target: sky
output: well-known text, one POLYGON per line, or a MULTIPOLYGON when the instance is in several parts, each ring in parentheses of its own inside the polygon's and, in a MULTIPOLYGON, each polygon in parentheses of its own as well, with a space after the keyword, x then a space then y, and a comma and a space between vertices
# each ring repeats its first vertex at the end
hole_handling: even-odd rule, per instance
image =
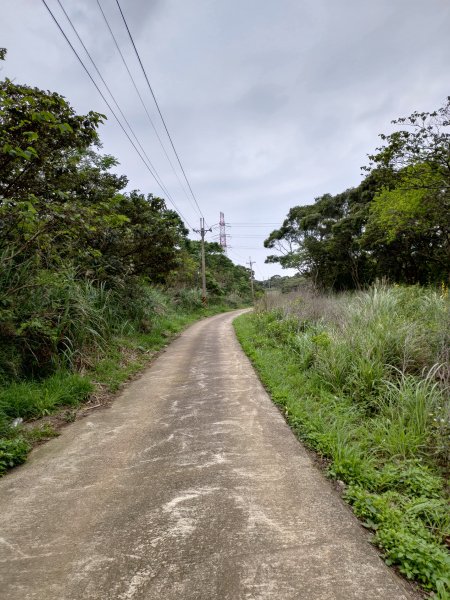
MULTIPOLYGON (((217 225, 221 211, 227 223, 229 258, 241 265, 253 257, 256 279, 294 272, 264 262, 269 251, 263 248, 263 239, 281 224, 291 206, 310 204, 323 193, 338 193, 361 182, 361 166, 367 163, 367 157, 379 144, 378 133, 392 131, 391 120, 418 110, 432 110, 441 106, 450 92, 450 0, 119 0, 161 110, 198 203, 208 225, 217 225)), ((165 196, 143 164, 55 25, 41 0, 1 0, 0 46, 8 48, 7 61, 1 65, 0 77, 62 93, 79 114, 94 110, 109 116, 100 130, 104 153, 115 155, 121 164, 116 170, 127 175, 130 189, 165 196)), ((186 187, 182 187, 165 156, 123 64, 95 0, 60 0, 75 26, 188 226, 199 227, 199 213, 186 187)), ((181 175, 114 0, 99 0, 155 125, 181 181, 181 175)), ((55 0, 46 0, 97 81, 98 77, 55 0)), ((215 226, 206 239, 217 240, 218 230, 215 226)))

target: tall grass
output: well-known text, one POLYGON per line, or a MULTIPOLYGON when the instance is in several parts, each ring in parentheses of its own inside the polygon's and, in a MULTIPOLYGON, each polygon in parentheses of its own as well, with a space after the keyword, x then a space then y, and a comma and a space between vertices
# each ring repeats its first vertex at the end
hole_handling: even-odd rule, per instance
POLYGON ((80 353, 102 351, 114 330, 114 322, 111 316, 111 309, 114 305, 114 295, 101 284, 97 284, 91 281, 78 279, 74 270, 67 268, 57 272, 42 270, 28 271, 28 264, 19 265, 14 274, 3 273, 0 283, 0 345, 0 377, 7 381, 29 376, 38 377, 46 375, 64 366, 73 367, 80 353))
POLYGON ((281 405, 290 424, 304 441, 319 452, 329 462, 328 473, 346 484, 346 497, 359 517, 375 531, 375 539, 390 563, 397 564, 405 575, 438 592, 441 599, 450 594, 450 560, 444 543, 450 534, 450 522, 446 482, 449 473, 450 439, 449 367, 448 360, 449 328, 449 301, 444 292, 416 287, 377 286, 367 291, 336 296, 319 296, 310 290, 297 294, 272 296, 261 303, 255 314, 241 317, 235 322, 238 336, 276 402, 281 405))
POLYGON ((0 272, 0 474, 9 468, 24 461, 31 447, 31 443, 39 434, 21 426, 21 420, 32 420, 49 415, 63 406, 75 407, 88 397, 95 385, 114 390, 148 361, 148 353, 158 349, 175 333, 199 317, 224 310, 243 301, 238 298, 213 300, 209 311, 203 307, 200 290, 181 290, 173 291, 151 286, 144 281, 135 280, 111 290, 101 283, 78 278, 74 269, 64 268, 57 272, 38 269, 28 261, 10 269, 11 261, 5 260, 6 268, 0 272))

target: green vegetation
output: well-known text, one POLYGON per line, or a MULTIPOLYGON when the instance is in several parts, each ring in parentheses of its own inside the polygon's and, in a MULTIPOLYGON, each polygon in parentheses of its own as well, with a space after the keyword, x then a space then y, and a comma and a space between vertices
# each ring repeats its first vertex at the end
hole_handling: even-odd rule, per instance
POLYGON ((253 362, 275 403, 279 405, 292 428, 306 444, 320 454, 326 463, 329 476, 345 482, 345 497, 366 526, 375 532, 374 541, 382 550, 388 563, 396 565, 405 576, 436 592, 444 600, 450 592, 450 557, 446 547, 450 534, 450 516, 447 485, 450 461, 450 405, 448 393, 450 378, 448 359, 450 314, 447 289, 436 290, 413 287, 378 287, 365 292, 335 296, 318 295, 307 291, 294 295, 271 294, 271 308, 239 317, 235 322, 236 331, 244 349, 253 362))
POLYGON ((269 235, 264 244, 280 253, 268 257, 267 262, 276 262, 287 268, 295 268, 322 290, 332 289, 336 291, 361 288, 381 278, 387 278, 391 283, 424 284, 438 284, 449 279, 450 244, 450 97, 444 106, 433 113, 414 113, 408 117, 393 121, 397 131, 389 135, 380 135, 384 145, 370 158, 370 165, 364 169, 369 173, 360 185, 335 195, 325 194, 315 199, 315 203, 292 207, 283 224, 269 235))
MULTIPOLYGON (((32 443, 54 434, 48 426, 33 430, 20 422, 48 415, 64 406, 68 407, 68 419, 74 418, 70 410, 88 397, 98 383, 112 391, 147 362, 149 352, 159 348, 176 332, 195 319, 207 314, 240 306, 250 300, 249 270, 245 267, 235 265, 225 256, 219 244, 207 244, 207 286, 210 309, 202 308, 199 277, 200 243, 188 239, 188 231, 177 213, 167 207, 164 199, 137 191, 126 192, 127 178, 112 171, 118 164, 114 157, 101 154, 97 129, 106 117, 92 111, 85 115, 77 115, 66 99, 56 93, 17 84, 7 79, 0 82, 0 474, 10 467, 23 462, 32 443)), ((5 51, 0 48, 0 60, 5 59, 5 51)))
MULTIPOLYGON (((5 382, 0 388, 0 475, 10 468, 24 462, 34 443, 58 435, 49 424, 32 426, 35 420, 65 408, 64 419, 69 422, 75 418, 77 408, 96 391, 114 392, 131 376, 146 366, 154 353, 168 343, 173 336, 198 319, 238 307, 243 300, 233 298, 213 299, 207 308, 202 306, 200 290, 184 290, 180 293, 147 287, 145 291, 154 303, 145 310, 145 332, 141 323, 107 321, 104 325, 107 336, 101 339, 105 346, 87 345, 84 352, 63 356, 58 370, 44 378, 22 378, 5 382)), ((96 339, 94 331, 90 334, 96 339)))

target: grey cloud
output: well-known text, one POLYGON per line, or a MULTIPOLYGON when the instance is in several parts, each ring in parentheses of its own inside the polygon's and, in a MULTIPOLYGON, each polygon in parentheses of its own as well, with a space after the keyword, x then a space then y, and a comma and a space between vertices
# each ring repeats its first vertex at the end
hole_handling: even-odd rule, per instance
MULTIPOLYGON (((391 119, 418 110, 438 107, 450 92, 447 74, 450 52, 450 6, 446 0, 343 0, 284 0, 280 2, 204 0, 122 0, 122 5, 170 129, 207 220, 216 222, 222 209, 229 221, 281 222, 291 206, 312 201, 324 192, 336 193, 360 181, 360 167, 378 143, 377 133, 389 130, 391 119)), ((10 51, 2 73, 19 81, 62 92, 79 111, 107 109, 38 1, 20 0, 3 5, 0 38, 10 51)), ((93 0, 62 0, 139 135, 182 211, 194 225, 198 218, 180 188, 152 133, 93 0)), ((119 170, 128 173, 131 187, 160 193, 111 117, 101 131, 105 151, 117 156, 121 162, 119 170)), ((120 22, 114 0, 101 0, 123 49, 146 100, 149 96, 120 22)), ((277 271, 276 267, 264 265, 265 250, 251 252, 265 274, 277 271)), ((235 239, 236 246, 256 246, 255 238, 235 239)), ((262 240, 272 227, 258 228, 262 240)), ((247 250, 236 248, 236 253, 248 255, 247 250)), ((151 107, 152 114, 157 124, 157 112, 151 107)), ((48 0, 56 10, 56 0, 48 0)))
POLYGON ((278 111, 287 103, 287 97, 286 93, 281 86, 262 83, 253 86, 247 91, 243 95, 236 104, 236 108, 243 110, 245 114, 249 117, 253 115, 260 115, 264 117, 269 116, 278 111))

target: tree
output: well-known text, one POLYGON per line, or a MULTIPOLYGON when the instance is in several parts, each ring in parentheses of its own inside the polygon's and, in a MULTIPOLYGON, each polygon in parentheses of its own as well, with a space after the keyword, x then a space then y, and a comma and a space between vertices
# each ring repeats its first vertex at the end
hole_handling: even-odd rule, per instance
POLYGON ((319 287, 339 290, 357 288, 371 282, 377 277, 386 277, 393 281, 409 283, 424 283, 439 282, 449 277, 450 257, 450 98, 443 107, 432 113, 414 113, 408 117, 393 121, 401 129, 389 135, 380 135, 384 143, 370 158, 370 165, 364 168, 368 174, 360 185, 335 196, 326 194, 316 199, 314 204, 292 208, 282 226, 271 233, 264 243, 265 247, 277 250, 280 254, 268 256, 267 262, 277 262, 287 268, 296 268, 299 273, 308 277, 319 287))
POLYGON ((164 282, 170 272, 179 266, 179 256, 187 231, 176 212, 168 210, 163 199, 135 192, 123 194, 128 178, 110 172, 117 162, 113 157, 96 152, 99 142, 96 129, 103 119, 102 115, 91 112, 86 115, 77 115, 63 97, 57 94, 14 84, 8 79, 0 85, 0 217, 0 249, 15 248, 6 260, 16 257, 21 261, 33 256, 37 267, 53 268, 67 262, 75 267, 79 276, 105 282, 112 287, 123 284, 126 279, 135 276, 143 276, 155 283, 164 282))
MULTIPOLYGON (((114 310, 121 315, 133 315, 133 305, 141 303, 146 308, 144 283, 165 283, 172 270, 181 268, 180 259, 187 232, 177 213, 167 209, 163 199, 135 192, 123 193, 128 179, 111 171, 118 163, 113 157, 99 154, 97 128, 104 117, 94 112, 78 116, 64 98, 58 94, 15 84, 7 80, 0 83, 0 346, 8 349, 9 355, 0 360, 5 374, 36 368, 40 370, 54 367, 53 358, 67 346, 67 330, 77 328, 70 316, 80 310, 84 315, 95 314, 102 297, 114 298, 114 310)), ((100 316, 97 324, 101 329, 104 319, 100 316)))
POLYGON ((119 269, 122 277, 127 275, 143 276, 153 283, 165 283, 170 273, 174 270, 182 267, 182 252, 188 231, 177 213, 167 208, 164 200, 150 194, 146 196, 134 190, 129 194, 122 195, 117 205, 117 211, 127 219, 122 229, 112 228, 103 231, 101 237, 91 241, 93 246, 98 248, 106 265, 115 264, 116 274, 119 269))
MULTIPOLYGON (((232 294, 245 298, 250 298, 250 272, 248 268, 240 265, 236 265, 226 256, 222 247, 217 242, 205 242, 206 270, 206 285, 209 294, 217 296, 226 296, 232 294)), ((201 282, 200 276, 201 272, 201 243, 197 241, 186 239, 184 249, 182 249, 182 268, 173 273, 169 280, 169 285, 177 289, 186 288, 200 288, 201 282)))
POLYGON ((73 188, 73 178, 78 175, 82 161, 86 159, 86 152, 91 145, 98 142, 96 128, 103 119, 102 115, 92 112, 82 116, 77 115, 61 95, 15 84, 7 79, 0 84, 0 248, 15 247, 20 254, 49 254, 52 243, 67 237, 75 223, 79 229, 87 227, 90 206, 77 202, 77 195, 73 188))
POLYGON ((376 172, 381 188, 375 197, 370 210, 370 218, 363 242, 366 247, 371 247, 379 262, 395 251, 396 260, 382 260, 388 267, 386 274, 398 281, 426 283, 448 278, 450 259, 450 97, 443 107, 433 112, 414 112, 409 117, 397 119, 392 123, 402 128, 389 135, 380 135, 384 143, 370 159, 370 164, 366 169, 370 172, 376 172))
POLYGON ((317 287, 340 290, 360 287, 371 279, 372 266, 370 255, 360 246, 360 238, 368 217, 368 206, 375 192, 377 185, 375 177, 370 175, 356 188, 351 188, 340 194, 334 196, 326 194, 316 199, 314 204, 292 208, 280 229, 273 231, 263 244, 268 248, 274 248, 281 252, 281 256, 273 255, 268 257, 267 262, 278 262, 284 267, 296 268, 300 274, 311 278, 317 287))

